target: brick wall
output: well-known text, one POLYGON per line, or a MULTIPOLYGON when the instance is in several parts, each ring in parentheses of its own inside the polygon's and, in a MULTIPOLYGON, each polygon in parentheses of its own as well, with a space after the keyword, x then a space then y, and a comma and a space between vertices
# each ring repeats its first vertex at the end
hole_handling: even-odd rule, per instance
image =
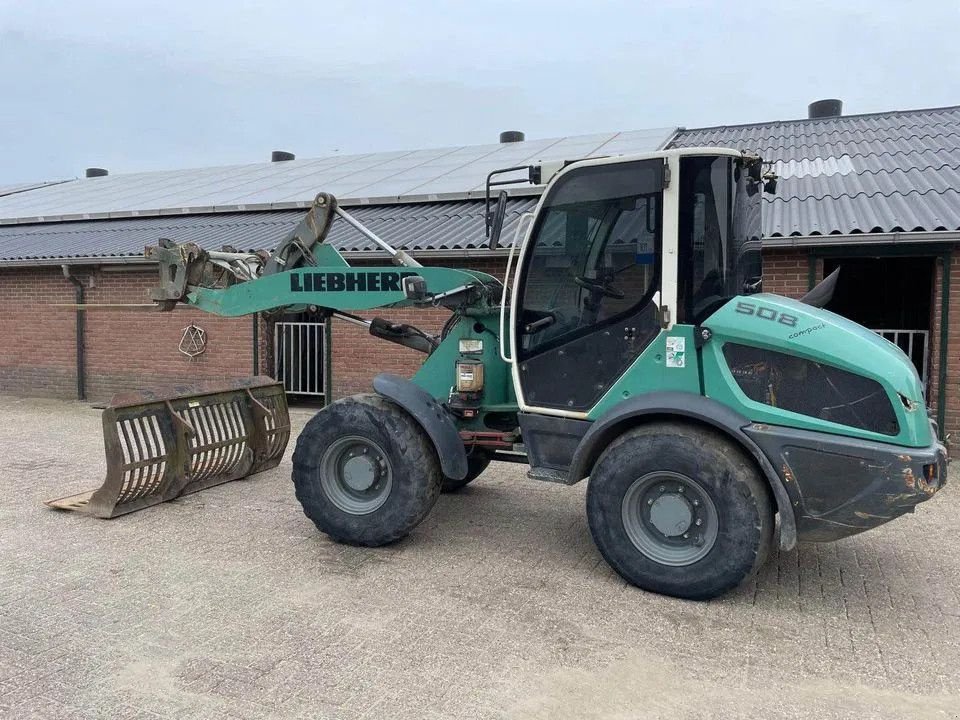
POLYGON ((76 387, 75 318, 72 312, 50 309, 49 303, 74 303, 74 288, 62 275, 59 270, 22 269, 0 271, 0 371, 0 391, 30 396, 75 397, 76 387))
MULTIPOLYGON (((794 298, 802 297, 809 290, 809 263, 808 254, 801 250, 765 250, 763 254, 763 291, 794 298)), ((815 282, 819 282, 823 275, 823 263, 821 258, 817 262, 815 282)))
MULTIPOLYGON (((253 369, 253 322, 250 318, 226 319, 180 306, 170 314, 149 309, 109 308, 86 311, 86 386, 89 401, 106 402, 116 392, 196 379, 217 379, 250 375, 253 369), (192 360, 178 351, 183 329, 193 322, 206 331, 207 351, 192 360)), ((75 303, 75 287, 55 268, 0 270, 0 297, 5 311, 0 314, 0 332, 6 341, 0 344, 0 391, 27 396, 76 397, 76 316, 74 308, 53 306, 75 303)), ((373 376, 379 371, 411 376, 425 359, 421 353, 370 336, 366 329, 334 319, 331 353, 334 398, 370 390, 373 376)), ((84 284, 87 304, 127 304, 148 303, 147 291, 156 283, 154 272, 75 268, 74 273, 84 284)), ((440 309, 361 311, 364 318, 378 315, 394 321, 412 324, 430 333, 438 333, 450 313, 440 309)), ((261 315, 259 319, 259 372, 272 374, 273 323, 261 315)), ((457 266, 482 270, 502 278, 506 261, 500 258, 461 261, 457 266)))
MULTIPOLYGON (((149 309, 112 308, 86 311, 86 374, 87 396, 91 401, 107 401, 115 392, 197 379, 213 379, 249 375, 253 368, 251 319, 227 319, 184 308, 166 314, 149 309), (207 348, 204 354, 192 360, 178 351, 183 329, 193 322, 206 331, 207 348)), ((5 341, 0 345, 0 391, 32 396, 76 397, 76 317, 74 308, 54 307, 55 303, 75 303, 75 289, 58 268, 0 270, 0 297, 5 311, 0 315, 0 332, 5 341)), ((78 268, 74 274, 84 283, 87 303, 147 303, 147 291, 156 281, 154 272, 129 272, 78 268)))

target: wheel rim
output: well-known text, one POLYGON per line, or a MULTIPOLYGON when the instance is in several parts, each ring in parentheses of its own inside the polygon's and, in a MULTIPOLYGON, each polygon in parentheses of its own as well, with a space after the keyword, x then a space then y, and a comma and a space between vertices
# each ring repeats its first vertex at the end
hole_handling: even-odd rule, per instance
POLYGON ((647 474, 634 481, 622 499, 622 520, 624 528, 633 545, 648 558, 660 564, 677 567, 693 564, 708 554, 716 542, 719 526, 716 506, 702 485, 686 475, 665 471, 647 474))
POLYGON ((320 475, 321 487, 331 502, 342 511, 354 515, 364 515, 374 512, 386 502, 392 487, 392 466, 387 455, 378 444, 367 438, 356 436, 348 436, 336 440, 326 450, 320 463, 320 475))

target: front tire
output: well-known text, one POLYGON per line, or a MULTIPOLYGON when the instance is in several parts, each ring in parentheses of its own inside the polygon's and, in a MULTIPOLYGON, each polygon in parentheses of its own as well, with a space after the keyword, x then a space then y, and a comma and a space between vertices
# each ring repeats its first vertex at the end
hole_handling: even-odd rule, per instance
POLYGON ((611 443, 598 460, 590 476, 587 493, 587 515, 592 536, 605 560, 627 581, 643 589, 676 597, 701 600, 716 597, 737 586, 763 563, 773 538, 773 510, 768 490, 756 468, 740 449, 713 431, 686 424, 664 423, 631 429, 611 443))
POLYGON ((293 458, 293 480, 297 497, 305 514, 322 531, 338 542, 371 547, 384 545, 401 539, 426 517, 438 498, 443 477, 435 450, 419 425, 399 406, 377 395, 356 395, 336 402, 323 409, 309 421, 299 436, 293 458))

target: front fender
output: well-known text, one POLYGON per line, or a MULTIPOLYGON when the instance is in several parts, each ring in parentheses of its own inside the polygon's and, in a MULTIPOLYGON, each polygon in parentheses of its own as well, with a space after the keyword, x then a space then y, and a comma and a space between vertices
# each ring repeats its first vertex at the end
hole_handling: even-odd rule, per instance
POLYGON ((570 466, 569 481, 576 482, 588 476, 603 450, 618 436, 631 427, 648 420, 659 419, 687 419, 714 427, 742 447, 756 462, 772 491, 780 518, 780 547, 788 551, 796 544, 797 530, 791 497, 778 474, 764 453, 743 429, 751 424, 747 418, 717 401, 692 393, 667 391, 649 393, 620 402, 598 418, 584 436, 574 453, 570 466))
POLYGON ((383 373, 376 376, 373 382, 374 391, 400 406, 413 417, 428 435, 438 455, 444 475, 449 478, 459 480, 466 476, 468 468, 466 452, 457 428, 449 414, 435 398, 411 381, 392 374, 383 373))

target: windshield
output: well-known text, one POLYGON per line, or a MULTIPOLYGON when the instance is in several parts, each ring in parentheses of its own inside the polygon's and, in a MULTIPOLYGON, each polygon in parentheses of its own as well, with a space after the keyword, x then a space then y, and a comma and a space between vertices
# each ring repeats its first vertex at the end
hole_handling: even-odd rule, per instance
POLYGON ((761 274, 760 227, 761 192, 758 184, 750 180, 738 157, 686 157, 681 159, 681 173, 679 231, 680 254, 678 299, 681 323, 697 324, 730 298, 736 295, 759 291, 761 274))

